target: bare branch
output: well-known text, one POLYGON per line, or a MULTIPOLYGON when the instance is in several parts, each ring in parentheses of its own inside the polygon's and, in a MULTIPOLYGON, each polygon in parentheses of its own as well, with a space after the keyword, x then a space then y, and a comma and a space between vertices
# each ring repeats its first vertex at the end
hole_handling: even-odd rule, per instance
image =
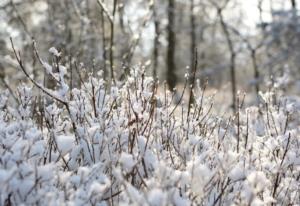
POLYGON ((58 96, 54 94, 53 93, 53 92, 43 86, 34 80, 29 74, 26 70, 21 58, 20 53, 21 52, 17 52, 20 54, 18 55, 15 49, 13 41, 11 37, 10 36, 11 45, 15 56, 18 62, 21 69, 28 79, 38 88, 46 94, 54 99, 59 102, 64 103, 62 104, 67 105, 67 102, 58 96))
POLYGON ((113 23, 113 17, 108 10, 106 6, 101 0, 97 0, 98 5, 99 5, 106 15, 108 19, 110 22, 111 23, 113 23))

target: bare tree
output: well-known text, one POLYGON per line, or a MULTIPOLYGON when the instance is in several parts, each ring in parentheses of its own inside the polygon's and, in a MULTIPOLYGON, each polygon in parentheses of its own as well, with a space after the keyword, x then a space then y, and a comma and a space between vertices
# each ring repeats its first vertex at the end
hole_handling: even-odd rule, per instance
POLYGON ((190 33, 190 39, 191 43, 190 48, 190 59, 191 57, 190 64, 190 70, 189 79, 190 89, 189 106, 189 110, 192 103, 193 105, 194 100, 193 91, 196 75, 197 64, 196 63, 197 56, 196 47, 196 26, 194 10, 194 0, 190 0, 190 24, 191 28, 190 33))
POLYGON ((236 91, 237 93, 236 84, 236 53, 234 49, 234 44, 231 36, 229 30, 228 26, 225 21, 224 18, 223 12, 230 0, 226 0, 225 4, 224 4, 221 6, 212 1, 213 5, 215 6, 217 10, 217 14, 220 20, 221 27, 225 36, 227 43, 228 48, 230 53, 230 72, 231 82, 232 100, 232 107, 236 112, 236 91))
POLYGON ((291 0, 291 4, 293 9, 296 9, 297 6, 296 1, 297 0, 291 0))
POLYGON ((103 74, 105 79, 107 76, 107 58, 106 39, 105 22, 104 15, 104 11, 102 7, 101 12, 101 24, 102 40, 102 49, 103 55, 102 53, 103 63, 103 69, 104 73, 103 74))
POLYGON ((109 51, 110 57, 109 55, 110 63, 110 71, 111 79, 115 84, 114 69, 114 34, 115 22, 115 18, 117 7, 118 0, 114 0, 113 3, 113 10, 111 15, 106 6, 103 2, 104 1, 99 0, 97 1, 98 5, 102 8, 102 10, 106 15, 110 23, 110 49, 109 47, 110 53, 109 51))
POLYGON ((167 27, 168 33, 168 40, 167 59, 167 83, 170 89, 172 89, 176 86, 177 80, 176 73, 175 75, 176 68, 175 59, 175 52, 176 36, 174 31, 175 25, 175 0, 169 0, 168 11, 168 29, 167 27))
POLYGON ((153 50, 153 72, 152 74, 154 79, 158 78, 157 77, 158 58, 159 56, 159 42, 160 32, 159 25, 160 27, 159 20, 157 15, 156 6, 156 1, 154 0, 152 7, 153 11, 153 18, 155 31, 155 35, 153 45, 154 43, 153 50))
POLYGON ((196 26, 194 10, 194 0, 190 0, 190 24, 191 28, 190 33, 191 44, 190 49, 190 59, 191 57, 190 64, 190 68, 194 68, 193 67, 195 63, 195 57, 196 41, 196 26))
POLYGON ((115 83, 114 70, 114 23, 116 11, 117 5, 117 1, 119 0, 114 0, 113 3, 112 22, 111 20, 110 29, 111 33, 110 38, 110 66, 111 78, 114 83, 115 83))

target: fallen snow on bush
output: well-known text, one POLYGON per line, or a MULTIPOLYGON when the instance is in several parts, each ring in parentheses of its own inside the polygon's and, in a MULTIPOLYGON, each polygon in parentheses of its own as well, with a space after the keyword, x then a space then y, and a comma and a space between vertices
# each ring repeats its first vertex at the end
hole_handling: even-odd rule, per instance
MULTIPOLYGON (((195 101, 190 110, 183 102, 173 104, 174 94, 168 91, 157 93, 157 85, 152 79, 144 75, 143 69, 135 68, 124 82, 109 88, 101 77, 95 78, 91 76, 81 89, 73 89, 70 93, 64 79, 65 69, 56 75, 49 68, 47 71, 58 78, 56 91, 40 88, 46 95, 36 95, 31 87, 22 84, 17 90, 18 106, 14 108, 8 101, 9 92, 3 91, 0 97, 0 205, 179 205, 266 205, 274 203, 280 205, 300 205, 300 141, 299 137, 300 103, 296 100, 277 96, 271 92, 262 95, 263 102, 259 107, 239 108, 235 114, 228 118, 217 116, 212 113, 212 100, 204 94, 199 86, 195 92, 195 101)), ((55 49, 50 50, 55 56, 59 55, 55 49)))

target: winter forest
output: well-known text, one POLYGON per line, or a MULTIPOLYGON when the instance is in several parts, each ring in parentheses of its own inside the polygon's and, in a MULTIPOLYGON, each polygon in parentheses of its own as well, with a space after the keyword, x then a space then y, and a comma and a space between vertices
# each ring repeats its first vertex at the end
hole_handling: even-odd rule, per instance
POLYGON ((120 205, 177 206, 201 205, 206 206, 247 205, 251 206, 300 205, 300 0, 0 0, 0 205, 7 206, 21 205, 114 206, 120 205))

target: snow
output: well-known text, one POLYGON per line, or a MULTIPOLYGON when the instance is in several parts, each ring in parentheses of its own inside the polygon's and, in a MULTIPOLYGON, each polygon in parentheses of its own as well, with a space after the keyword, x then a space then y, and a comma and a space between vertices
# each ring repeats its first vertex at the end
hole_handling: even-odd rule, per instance
POLYGON ((10 175, 9 172, 11 172, 4 169, 0 169, 0 183, 3 184, 4 184, 6 180, 7 180, 10 175))
POLYGON ((263 172, 259 171, 254 171, 256 172, 252 172, 247 176, 247 180, 249 184, 257 193, 261 192, 262 190, 268 186, 269 182, 266 176, 263 172))
POLYGON ((52 72, 52 66, 50 65, 46 62, 42 61, 42 64, 45 69, 46 73, 48 74, 52 74, 53 70, 52 72))
POLYGON ((191 205, 191 202, 187 199, 182 198, 179 193, 180 192, 176 191, 173 196, 173 199, 174 205, 179 206, 187 206, 191 205))
POLYGON ((53 178, 54 176, 53 171, 55 171, 55 165, 53 164, 46 164, 48 165, 39 166, 38 169, 37 168, 39 179, 40 177, 42 181, 47 181, 53 178))
MULTIPOLYGON (((300 167, 299 133, 300 115, 299 100, 281 94, 276 97, 280 105, 270 104, 267 110, 264 104, 240 109, 240 144, 237 152, 237 123, 213 113, 201 113, 199 119, 194 118, 186 119, 186 105, 178 104, 179 112, 170 113, 174 107, 171 100, 172 93, 163 94, 158 93, 154 96, 161 105, 154 105, 151 98, 153 79, 145 77, 142 83, 142 70, 133 71, 124 84, 118 84, 110 89, 104 87, 104 80, 90 79, 80 88, 67 92, 67 67, 61 66, 57 88, 51 90, 40 85, 41 89, 46 91, 57 100, 42 102, 44 110, 43 126, 32 113, 35 99, 41 97, 30 87, 22 84, 17 89, 19 105, 10 104, 7 91, 0 92, 0 197, 0 205, 4 205, 9 198, 13 205, 40 205, 42 200, 45 205, 108 205, 113 201, 115 205, 214 205, 268 205, 272 203, 283 205, 291 203, 300 205, 298 176, 300 167), (96 89, 95 96, 97 100, 94 106, 91 92, 92 84, 96 89), (273 198, 274 186, 278 175, 280 180, 276 193, 273 198), (221 193, 223 198, 216 199, 221 193), (94 109, 99 114, 94 116, 94 109), (285 126, 290 111, 289 121, 285 126)), ((193 118, 201 101, 204 112, 209 110, 212 100, 204 96, 190 111, 193 118)), ((276 92, 261 93, 265 103, 271 100, 276 92)))
POLYGON ((245 175, 243 167, 240 166, 242 165, 237 165, 230 171, 229 175, 230 179, 234 181, 241 180, 241 179, 245 178, 245 175))
POLYGON ((101 184, 97 182, 93 182, 90 187, 89 196, 92 196, 93 194, 94 193, 99 195, 99 194, 101 195, 104 191, 106 188, 106 186, 101 184))
POLYGON ((69 136, 61 135, 57 137, 56 140, 58 148, 62 155, 64 155, 70 151, 73 147, 75 142, 75 137, 73 136, 69 136))
POLYGON ((58 57, 62 54, 60 53, 59 53, 57 49, 55 47, 51 47, 49 50, 49 52, 53 54, 53 55, 58 57))
POLYGON ((133 157, 132 154, 124 153, 124 151, 121 155, 119 160, 121 164, 125 171, 131 171, 136 162, 133 157))
POLYGON ((164 205, 166 200, 166 196, 162 190, 160 189, 154 189, 150 191, 148 195, 148 200, 151 206, 157 206, 164 205))
POLYGON ((32 146, 31 150, 30 151, 31 156, 39 156, 43 154, 44 150, 44 141, 40 140, 41 141, 36 141, 32 146))

